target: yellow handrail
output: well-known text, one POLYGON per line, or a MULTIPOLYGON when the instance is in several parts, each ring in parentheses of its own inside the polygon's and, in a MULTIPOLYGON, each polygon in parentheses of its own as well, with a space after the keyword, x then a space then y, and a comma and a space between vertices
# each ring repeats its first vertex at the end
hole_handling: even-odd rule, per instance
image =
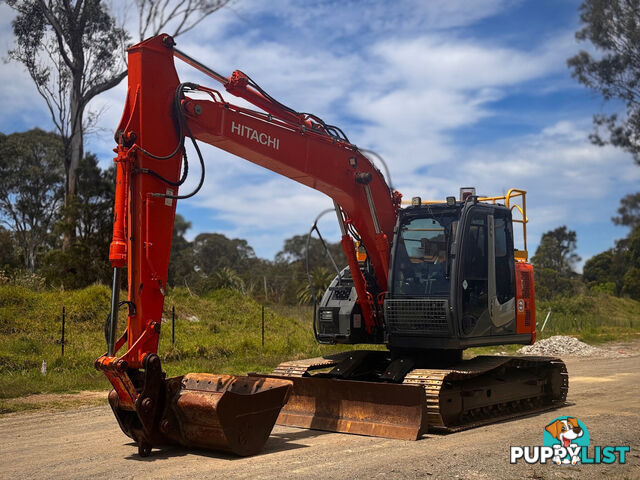
MULTIPOLYGON (((526 214, 526 190, 512 188, 508 190, 506 195, 499 196, 481 197, 477 198, 479 202, 490 202, 494 204, 498 201, 504 201, 506 206, 513 212, 515 208, 520 213, 521 217, 520 219, 513 218, 512 221, 523 225, 523 238, 524 250, 515 252, 518 259, 524 259, 525 261, 528 259, 527 240, 527 233, 526 226, 529 220, 526 214), (521 196, 521 202, 512 204, 512 200, 518 199, 521 196)), ((421 201, 421 205, 430 204, 441 204, 446 203, 446 201, 438 200, 428 200, 424 201, 421 201)), ((411 200, 403 200, 401 204, 406 205, 411 204, 411 200)))

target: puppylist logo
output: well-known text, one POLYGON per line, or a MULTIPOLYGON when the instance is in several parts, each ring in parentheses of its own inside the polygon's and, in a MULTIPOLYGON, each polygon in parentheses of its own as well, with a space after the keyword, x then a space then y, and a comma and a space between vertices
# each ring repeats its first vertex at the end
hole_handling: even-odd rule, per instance
POLYGON ((594 464, 601 464, 626 463, 626 456, 630 450, 630 446, 596 446, 590 447, 590 437, 588 429, 582 421, 575 417, 563 416, 555 419, 543 428, 543 446, 511 446, 510 451, 510 463, 515 464, 521 461, 530 464, 540 463, 544 464, 550 461, 559 465, 594 464))

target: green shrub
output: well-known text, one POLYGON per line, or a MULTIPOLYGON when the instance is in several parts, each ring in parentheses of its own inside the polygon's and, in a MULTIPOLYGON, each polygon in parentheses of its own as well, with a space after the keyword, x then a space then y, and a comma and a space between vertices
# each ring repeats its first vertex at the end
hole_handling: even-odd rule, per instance
POLYGON ((625 274, 623 278, 623 284, 622 293, 626 294, 635 299, 640 300, 640 268, 635 267, 631 267, 625 274))
POLYGON ((615 282, 605 282, 603 283, 595 284, 590 287, 590 290, 595 293, 602 293, 611 295, 615 295, 617 288, 615 282))

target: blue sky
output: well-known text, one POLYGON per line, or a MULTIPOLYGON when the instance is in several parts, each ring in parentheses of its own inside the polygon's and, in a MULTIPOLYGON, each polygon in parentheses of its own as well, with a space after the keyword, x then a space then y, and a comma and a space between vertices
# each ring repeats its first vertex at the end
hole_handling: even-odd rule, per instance
MULTIPOLYGON (((528 190, 529 250, 533 253, 543 232, 564 224, 578 233, 578 252, 585 259, 614 245, 614 240, 627 234, 623 228, 613 226, 609 218, 615 214, 620 197, 638 190, 640 171, 629 155, 610 147, 600 148, 588 144, 592 114, 612 108, 571 78, 565 60, 587 45, 575 43, 574 34, 579 26, 579 0, 538 1, 463 0, 378 2, 321 1, 317 2, 237 0, 177 40, 180 48, 225 75, 237 68, 246 72, 273 96, 297 110, 316 113, 330 123, 340 126, 356 145, 377 151, 388 161, 395 187, 407 197, 440 198, 457 193, 460 186, 476 186, 480 194, 501 194, 513 186, 528 190)), ((259 256, 272 259, 287 237, 306 232, 318 212, 332 205, 326 196, 206 145, 207 184, 198 197, 180 203, 177 210, 194 224, 189 237, 208 230, 247 239, 259 256)), ((20 65, 4 63, 0 72, 0 100, 3 106, 0 131, 8 133, 38 126, 49 130, 52 126, 43 103, 20 65)), ((126 82, 92 101, 91 108, 103 110, 97 131, 87 138, 87 150, 97 153, 104 167, 111 161, 112 133, 120 117, 126 89, 126 82)), ((6 52, 12 44, 11 11, 3 4, 0 8, 0 48, 6 52)), ((180 78, 218 87, 212 81, 179 65, 180 78)), ((334 217, 327 216, 321 228, 328 238, 339 239, 334 217)), ((114 1, 114 8, 122 13, 127 2, 114 1)), ((191 182, 196 183, 198 175, 194 170, 191 182)))

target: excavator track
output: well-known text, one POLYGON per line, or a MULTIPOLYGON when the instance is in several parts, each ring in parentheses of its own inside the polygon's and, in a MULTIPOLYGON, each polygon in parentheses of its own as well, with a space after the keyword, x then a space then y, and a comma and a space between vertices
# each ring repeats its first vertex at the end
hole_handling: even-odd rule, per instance
POLYGON ((450 433, 556 408, 565 403, 568 390, 568 374, 565 364, 557 357, 510 357, 480 356, 466 361, 451 369, 413 369, 406 376, 402 384, 411 385, 422 385, 425 395, 425 414, 429 430, 450 433))
POLYGON ((343 374, 338 379, 326 370, 332 367, 334 373, 345 360, 354 356, 370 354, 378 359, 385 353, 358 351, 279 364, 269 377, 292 380, 294 384, 291 398, 278 417, 277 424, 402 439, 416 439, 429 431, 450 433, 556 408, 565 403, 568 390, 568 373, 563 361, 554 357, 479 356, 459 363, 449 368, 416 368, 409 371, 399 383, 355 379, 343 374), (419 387, 420 395, 416 396, 415 387, 419 387))

